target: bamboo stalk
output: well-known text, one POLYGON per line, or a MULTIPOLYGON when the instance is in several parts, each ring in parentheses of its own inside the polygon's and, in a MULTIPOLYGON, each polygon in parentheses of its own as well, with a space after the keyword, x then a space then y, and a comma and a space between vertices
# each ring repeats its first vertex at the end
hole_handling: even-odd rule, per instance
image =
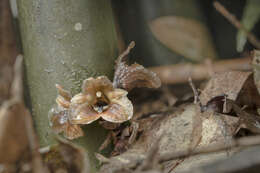
MULTIPOLYGON (((20 27, 25 60, 25 70, 26 84, 28 89, 34 123, 40 142, 41 146, 51 145, 55 142, 54 136, 51 132, 48 119, 48 112, 55 103, 55 99, 57 95, 55 84, 59 84, 74 94, 80 92, 82 81, 89 77, 95 77, 101 75, 106 75, 112 79, 114 61, 117 56, 117 41, 113 18, 111 5, 109 0, 100 0, 96 1, 90 0, 79 0, 75 1, 67 0, 18 0, 18 7, 20 27)), ((91 124, 84 127, 85 136, 74 141, 81 145, 87 150, 90 157, 93 172, 95 172, 95 166, 96 162, 93 153, 98 150, 99 145, 103 142, 106 133, 105 130, 96 124, 91 124)))

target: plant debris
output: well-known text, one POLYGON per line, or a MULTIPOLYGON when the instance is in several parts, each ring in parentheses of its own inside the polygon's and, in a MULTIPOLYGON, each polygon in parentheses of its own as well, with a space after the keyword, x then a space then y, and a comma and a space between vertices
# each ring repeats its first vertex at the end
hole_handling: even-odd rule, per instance
POLYGON ((136 44, 132 41, 129 45, 127 49, 119 56, 116 62, 115 74, 114 75, 113 86, 116 88, 122 88, 128 91, 132 90, 133 88, 140 87, 154 88, 158 88, 162 85, 160 80, 155 73, 145 68, 141 65, 135 63, 129 66, 126 63, 123 58, 126 56, 135 45, 136 44))

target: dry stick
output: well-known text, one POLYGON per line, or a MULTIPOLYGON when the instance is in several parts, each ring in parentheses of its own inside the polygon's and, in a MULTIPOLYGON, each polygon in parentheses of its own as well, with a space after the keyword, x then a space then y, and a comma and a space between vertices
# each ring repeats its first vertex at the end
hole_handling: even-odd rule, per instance
POLYGON ((193 91, 194 95, 194 104, 197 104, 199 102, 200 104, 199 99, 199 94, 193 82, 192 83, 192 78, 190 77, 189 76, 188 80, 191 87, 193 91))
POLYGON ((147 170, 151 169, 156 165, 154 164, 158 163, 158 158, 155 156, 158 154, 159 146, 160 142, 164 135, 164 134, 160 136, 159 137, 159 138, 155 140, 154 144, 152 146, 148 152, 148 153, 145 160, 142 163, 137 169, 137 171, 147 170))
POLYGON ((117 61, 120 62, 121 62, 124 57, 125 57, 130 53, 131 49, 133 49, 135 46, 135 42, 133 41, 131 41, 127 48, 124 52, 120 54, 117 61))
MULTIPOLYGON (((207 68, 207 64, 194 64, 189 63, 185 64, 180 64, 154 67, 148 68, 151 70, 156 73, 164 84, 171 84, 186 83, 189 77, 190 77, 194 80, 192 81, 197 81, 206 79, 210 77, 210 75, 207 68)), ((212 63, 212 70, 216 73, 231 70, 251 70, 251 63, 252 59, 251 57, 247 57, 245 58, 241 58, 217 61, 212 63)))
POLYGON ((250 137, 243 137, 236 140, 232 140, 230 144, 230 145, 227 146, 227 145, 223 143, 219 143, 211 146, 194 149, 192 152, 190 150, 186 150, 177 152, 172 152, 164 154, 159 157, 159 162, 161 163, 163 162, 172 160, 189 156, 192 156, 200 154, 204 154, 208 153, 217 152, 232 148, 239 147, 245 147, 257 145, 260 145, 260 136, 252 136, 250 137))
POLYGON ((217 11, 223 15, 230 23, 234 25, 237 29, 242 30, 244 31, 250 43, 254 45, 257 49, 260 49, 260 41, 250 32, 240 23, 236 17, 232 14, 222 5, 218 2, 217 1, 213 3, 213 4, 217 11))

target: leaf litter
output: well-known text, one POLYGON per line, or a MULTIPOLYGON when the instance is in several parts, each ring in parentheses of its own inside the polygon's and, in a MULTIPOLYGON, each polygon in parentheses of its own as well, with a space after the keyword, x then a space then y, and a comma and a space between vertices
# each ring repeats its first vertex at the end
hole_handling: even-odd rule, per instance
MULTIPOLYGON (((194 96, 194 102, 190 101, 183 101, 175 97, 170 87, 164 86, 158 90, 131 89, 135 82, 131 83, 129 87, 123 88, 128 85, 119 84, 122 80, 112 87, 122 86, 123 89, 132 90, 129 98, 134 106, 134 117, 127 122, 121 123, 115 123, 104 120, 98 120, 100 124, 109 131, 108 136, 100 148, 100 152, 113 143, 113 150, 109 158, 99 153, 95 154, 102 164, 100 172, 112 173, 117 172, 176 172, 187 171, 199 166, 207 164, 217 160, 227 158, 240 151, 242 146, 247 146, 259 144, 254 140, 254 136, 260 132, 260 120, 257 110, 259 104, 257 100, 251 100, 259 97, 254 78, 255 73, 236 71, 229 71, 213 75, 203 89, 197 89, 190 79, 190 83, 194 96), (252 136, 248 143, 243 142, 248 135, 252 136), (242 130, 248 130, 249 134, 243 136, 242 130), (141 91, 144 94, 138 98, 137 94, 141 91)), ((22 57, 18 56, 14 68, 14 79, 12 83, 10 99, 4 102, 0 108, 1 128, 0 141, 2 141, 0 147, 0 156, 2 172, 89 172, 89 163, 87 154, 83 149, 67 140, 57 137, 58 144, 40 149, 33 129, 31 117, 23 102, 21 69, 22 57), (15 122, 16 126, 12 126, 15 122)), ((62 95, 61 103, 66 109, 65 101, 73 98, 67 91, 60 88, 59 95, 62 95)), ((147 87, 147 82, 143 86, 147 87)))

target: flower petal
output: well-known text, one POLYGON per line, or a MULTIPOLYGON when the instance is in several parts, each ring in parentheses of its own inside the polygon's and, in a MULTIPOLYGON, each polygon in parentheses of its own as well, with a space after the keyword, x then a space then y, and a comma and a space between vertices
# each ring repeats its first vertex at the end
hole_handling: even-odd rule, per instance
POLYGON ((128 93, 126 90, 115 88, 117 89, 115 89, 112 91, 105 93, 109 100, 116 100, 121 98, 122 97, 126 97, 128 93))
POLYGON ((71 102, 72 105, 79 104, 83 104, 87 102, 89 102, 87 101, 91 99, 92 98, 88 98, 87 95, 86 95, 82 93, 78 93, 80 94, 76 94, 76 95, 72 97, 71 102))
POLYGON ((49 119, 50 125, 51 126, 53 131, 58 134, 59 133, 63 132, 65 130, 68 119, 68 110, 63 109, 63 110, 58 107, 59 108, 52 108, 49 113, 48 115, 49 119))
POLYGON ((70 101, 71 97, 71 96, 70 92, 64 89, 63 88, 61 85, 57 84, 55 85, 58 91, 58 94, 64 98, 65 100, 70 101))
POLYGON ((133 115, 133 106, 130 100, 125 96, 126 97, 122 97, 119 99, 115 99, 110 105, 107 111, 106 111, 102 113, 101 112, 101 116, 104 120, 115 123, 121 123, 131 119, 133 115))
POLYGON ((66 128, 64 132, 64 136, 68 139, 70 139, 70 140, 78 138, 84 135, 84 134, 80 126, 79 125, 71 124, 68 122, 66 128))
POLYGON ((60 106, 64 108, 69 108, 70 106, 70 101, 67 100, 63 97, 59 95, 58 96, 56 99, 56 103, 60 106))
POLYGON ((53 131, 58 134, 63 132, 65 137, 68 139, 73 139, 83 136, 83 132, 79 125, 75 125, 70 123, 68 119, 68 115, 69 113, 68 109, 64 109, 59 107, 55 108, 52 108, 49 113, 50 126, 51 126, 53 131))
POLYGON ((100 116, 97 112, 92 109, 92 107, 87 104, 83 104, 74 108, 71 108, 70 114, 69 115, 69 119, 72 124, 88 124, 100 118, 100 116))
POLYGON ((90 97, 94 100, 90 101, 88 102, 90 103, 94 103, 96 100, 96 94, 98 91, 106 93, 104 92, 107 92, 113 90, 112 82, 105 76, 100 76, 95 79, 91 77, 83 81, 82 89, 82 93, 86 95, 90 95, 90 97))

